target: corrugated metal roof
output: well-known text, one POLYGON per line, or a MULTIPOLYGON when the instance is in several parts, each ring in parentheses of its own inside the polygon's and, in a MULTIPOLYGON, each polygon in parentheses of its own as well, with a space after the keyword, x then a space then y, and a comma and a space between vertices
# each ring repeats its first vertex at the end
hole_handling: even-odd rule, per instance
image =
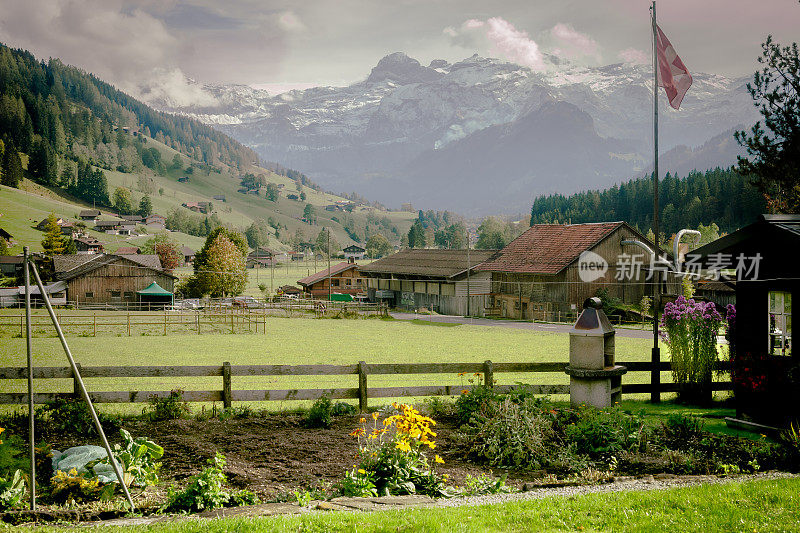
POLYGON ((577 259, 582 252, 591 248, 625 223, 622 222, 609 222, 605 223, 596 223, 563 225, 557 224, 542 224, 534 225, 500 251, 497 257, 487 261, 475 269, 480 271, 543 274, 556 274, 577 259))
POLYGON ((464 272, 469 268, 473 268, 497 254, 497 250, 479 250, 413 249, 406 249, 359 268, 361 272, 369 274, 390 274, 414 276, 449 278, 453 277, 464 272))

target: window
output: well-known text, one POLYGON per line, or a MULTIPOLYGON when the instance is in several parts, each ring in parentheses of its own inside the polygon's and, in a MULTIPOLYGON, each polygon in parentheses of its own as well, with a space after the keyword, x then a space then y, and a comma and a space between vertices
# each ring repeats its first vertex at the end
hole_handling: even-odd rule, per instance
POLYGON ((339 279, 337 278, 335 278, 331 280, 331 282, 332 286, 337 287, 339 286, 339 279))
POLYGON ((86 292, 85 294, 85 298, 89 299, 94 297, 93 294, 93 292, 86 292))
POLYGON ((118 290, 111 290, 111 297, 114 298, 120 298, 121 296, 121 292, 118 290))
POLYGON ((127 298, 133 298, 134 296, 133 292, 131 291, 125 291, 124 293, 124 297, 127 298))
POLYGON ((791 355, 792 351, 791 340, 791 293, 787 292, 770 291, 768 296, 769 300, 769 311, 768 322, 769 326, 768 345, 768 351, 769 355, 780 355, 782 356, 791 355))

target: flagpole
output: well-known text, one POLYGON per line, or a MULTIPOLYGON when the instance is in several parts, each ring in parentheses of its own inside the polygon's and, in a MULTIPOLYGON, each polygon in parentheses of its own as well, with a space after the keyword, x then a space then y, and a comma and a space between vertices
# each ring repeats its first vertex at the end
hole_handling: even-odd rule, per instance
MULTIPOLYGON (((662 255, 659 243, 659 200, 658 135, 658 69, 657 42, 658 38, 656 12, 656 2, 653 0, 652 7, 653 61, 654 74, 653 87, 653 124, 654 146, 653 185, 653 221, 652 226, 654 235, 655 253, 654 261, 662 255)), ((653 366, 651 370, 651 403, 660 403, 660 367, 659 329, 658 325, 661 300, 661 286, 660 273, 657 269, 653 272, 654 278, 654 290, 653 345, 651 356, 651 362, 653 366)))

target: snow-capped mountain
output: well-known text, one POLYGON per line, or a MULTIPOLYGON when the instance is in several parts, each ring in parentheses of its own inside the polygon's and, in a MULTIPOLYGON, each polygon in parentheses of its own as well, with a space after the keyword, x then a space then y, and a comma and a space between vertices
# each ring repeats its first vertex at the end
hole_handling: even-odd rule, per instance
MULTIPOLYGON (((346 87, 318 87, 275 95, 245 86, 203 86, 218 103, 212 106, 167 109, 190 115, 221 129, 254 149, 264 158, 302 171, 330 190, 357 192, 393 206, 408 201, 421 208, 450 209, 472 214, 527 211, 535 194, 572 191, 593 187, 602 187, 643 173, 650 165, 652 142, 652 72, 650 67, 622 63, 598 68, 577 67, 551 56, 549 69, 540 73, 516 64, 475 55, 457 63, 435 60, 427 67, 400 52, 383 57, 365 80, 346 87)), ((746 90, 747 80, 697 73, 679 112, 660 102, 660 148, 675 155, 669 163, 681 167, 680 156, 726 131, 757 121, 757 113, 746 90)), ((719 152, 721 158, 729 158, 731 150, 719 152)), ((734 159, 712 163, 729 166, 734 159)))

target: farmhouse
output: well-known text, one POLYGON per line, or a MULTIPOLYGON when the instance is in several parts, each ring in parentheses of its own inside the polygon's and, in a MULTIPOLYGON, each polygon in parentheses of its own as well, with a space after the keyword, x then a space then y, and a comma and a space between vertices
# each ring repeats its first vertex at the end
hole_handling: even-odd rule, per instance
POLYGON ((4 276, 21 278, 23 273, 23 256, 21 255, 12 256, 8 255, 0 256, 0 275, 4 276))
POLYGON ((56 279, 67 283, 67 297, 69 301, 88 303, 99 303, 123 305, 140 302, 142 298, 137 293, 149 287, 155 282, 158 286, 171 293, 177 277, 163 271, 158 255, 128 255, 98 254, 96 255, 59 255, 52 257, 56 279))
POLYGON ((86 220, 95 221, 101 214, 100 210, 96 210, 82 210, 79 214, 79 219, 86 220))
POLYGON ((138 224, 142 224, 144 223, 144 219, 141 215, 136 214, 132 215, 122 215, 119 217, 128 222, 133 222, 138 224))
POLYGON ((327 299, 329 292, 334 293, 357 295, 366 291, 366 286, 359 270, 359 266, 352 262, 342 262, 302 279, 297 282, 302 288, 304 293, 312 298, 327 299))
POLYGON ((129 235, 135 235, 135 229, 136 223, 128 220, 99 220, 95 222, 95 231, 104 232, 108 234, 129 235))
POLYGON ((162 230, 166 228, 166 219, 161 215, 155 214, 151 214, 144 218, 144 224, 152 229, 157 229, 162 230))
POLYGON ((259 247, 249 253, 246 259, 246 268, 262 268, 271 266, 275 260, 275 252, 268 248, 259 247))
POLYGON ((78 237, 74 239, 76 249, 78 254, 98 254, 103 252, 104 248, 103 243, 92 237, 87 236, 83 237, 78 237))
POLYGON ((386 301, 391 306, 410 309, 425 308, 445 314, 472 315, 483 316, 491 290, 491 274, 487 272, 477 272, 476 267, 496 255, 497 250, 464 250, 406 249, 361 267, 361 271, 367 278, 368 294, 370 301, 386 301))
MULTIPOLYGON (((42 231, 46 231, 48 222, 48 218, 46 218, 41 221, 35 226, 37 230, 42 231)), ((67 222, 66 220, 60 217, 56 217, 56 224, 60 227, 67 222)))
POLYGON ((195 258, 195 252, 186 246, 181 246, 180 251, 183 256, 184 264, 192 264, 195 258))
POLYGON ((226 202, 226 198, 225 195, 215 195, 214 194, 213 199, 219 201, 226 202))
POLYGON ((343 252, 345 259, 349 259, 360 260, 364 258, 366 253, 366 249, 354 244, 346 247, 343 250, 343 252))
POLYGON ((15 242, 12 235, 4 229, 0 228, 0 239, 2 239, 6 241, 8 245, 13 245, 15 242))
POLYGON ((645 282, 650 260, 640 248, 621 244, 625 240, 639 240, 654 249, 644 236, 624 222, 606 222, 582 224, 544 224, 534 225, 501 250, 500 254, 475 268, 478 272, 491 274, 492 287, 487 313, 507 318, 553 320, 579 310, 581 302, 601 291, 607 291, 607 295, 628 304, 637 304, 649 291, 645 282), (583 252, 593 252, 597 261, 608 266, 604 272, 597 271, 598 276, 580 275, 579 258, 583 252), (639 271, 620 264, 620 257, 629 257, 638 255, 640 263, 639 271))

